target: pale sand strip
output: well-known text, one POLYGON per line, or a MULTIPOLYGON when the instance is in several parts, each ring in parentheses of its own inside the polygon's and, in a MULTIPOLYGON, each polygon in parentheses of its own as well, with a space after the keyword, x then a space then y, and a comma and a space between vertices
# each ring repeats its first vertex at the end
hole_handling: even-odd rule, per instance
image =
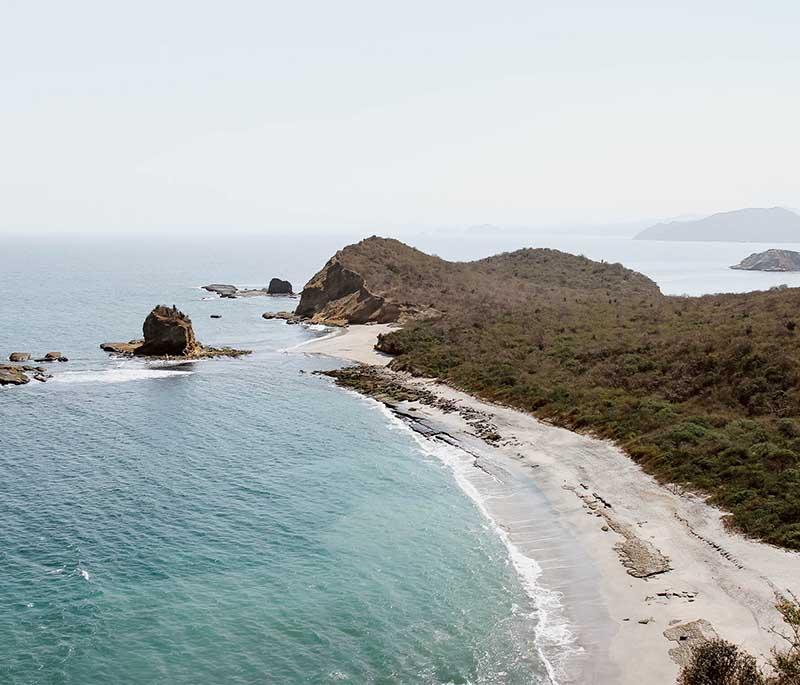
MULTIPOLYGON (((704 618, 718 634, 763 657, 777 641, 768 629, 781 623, 774 606, 775 592, 789 589, 800 595, 800 555, 749 540, 725 530, 719 511, 690 496, 662 487, 612 444, 548 425, 526 414, 484 402, 430 380, 409 378, 407 382, 480 413, 503 438, 496 447, 477 438, 475 427, 458 412, 443 413, 440 409, 418 403, 404 403, 399 407, 438 430, 444 430, 488 468, 488 472, 515 483, 518 470, 526 470, 536 490, 543 495, 562 536, 553 542, 539 539, 546 532, 527 521, 502 526, 521 550, 537 560, 544 571, 540 582, 564 593, 564 604, 579 642, 587 651, 580 675, 568 680, 583 683, 673 684, 679 668, 668 653, 677 645, 663 634, 672 627, 704 618), (617 547, 634 539, 633 553, 648 549, 668 559, 671 570, 645 578, 634 577, 627 571, 617 547), (584 558, 586 569, 574 568, 584 558), (610 633, 597 625, 609 623, 610 633)), ((363 363, 386 364, 387 358, 372 351, 377 334, 386 330, 385 326, 351 326, 344 334, 304 346, 299 351, 329 355, 363 363)), ((504 520, 535 518, 515 511, 504 520)), ((537 501, 534 513, 541 515, 542 505, 537 501)))

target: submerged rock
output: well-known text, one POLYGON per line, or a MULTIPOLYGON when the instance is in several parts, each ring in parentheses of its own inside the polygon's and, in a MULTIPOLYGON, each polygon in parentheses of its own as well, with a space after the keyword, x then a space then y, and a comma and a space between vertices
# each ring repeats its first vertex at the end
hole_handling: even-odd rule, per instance
POLYGON ((271 295, 284 294, 292 294, 292 284, 288 281, 276 278, 272 278, 268 286, 267 292, 271 295))
POLYGON ((222 315, 216 314, 211 314, 210 317, 212 319, 221 319, 222 317, 222 315))
POLYGON ((781 272, 800 271, 800 252, 780 249, 770 249, 760 253, 753 253, 738 264, 730 267, 731 269, 742 270, 751 270, 775 272, 781 272))
POLYGON ((174 306, 158 305, 148 315, 143 325, 144 339, 125 342, 112 342, 100 344, 101 349, 111 353, 126 356, 133 356, 190 359, 219 356, 238 356, 249 354, 250 350, 237 350, 229 347, 217 348, 203 346, 196 338, 190 318, 174 306))

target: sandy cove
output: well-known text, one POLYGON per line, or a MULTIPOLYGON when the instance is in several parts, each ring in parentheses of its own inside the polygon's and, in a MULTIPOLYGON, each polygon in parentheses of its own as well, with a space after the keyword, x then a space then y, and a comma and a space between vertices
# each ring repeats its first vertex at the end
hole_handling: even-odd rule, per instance
MULTIPOLYGON (((389 390, 374 393, 423 440, 470 465, 460 473, 483 497, 483 506, 517 551, 534 561, 540 572, 535 584, 543 590, 538 600, 547 605, 549 592, 560 592, 563 611, 549 611, 549 628, 539 647, 552 663, 554 680, 560 683, 622 683, 673 684, 688 647, 698 635, 718 635, 746 648, 763 660, 779 641, 768 629, 782 625, 774 606, 776 593, 790 589, 800 596, 800 555, 744 538, 724 529, 721 512, 692 495, 658 484, 613 444, 548 425, 525 413, 482 401, 432 380, 415 378, 383 369, 380 373, 389 390), (392 388, 407 388, 413 399, 392 399, 392 388)), ((372 349, 377 336, 389 326, 351 326, 346 331, 302 346, 299 350, 384 367, 390 358, 372 349)))

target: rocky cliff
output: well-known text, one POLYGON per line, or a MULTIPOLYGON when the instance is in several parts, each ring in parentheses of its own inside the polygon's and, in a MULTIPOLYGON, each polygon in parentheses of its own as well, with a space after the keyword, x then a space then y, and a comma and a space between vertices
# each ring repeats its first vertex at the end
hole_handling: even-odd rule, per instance
POLYGON ((771 249, 764 252, 752 254, 743 260, 737 265, 731 266, 732 269, 780 272, 800 271, 800 253, 795 251, 776 249, 771 249))
POLYGON ((296 316, 307 318, 314 322, 327 323, 336 325, 353 324, 362 324, 370 322, 387 323, 400 319, 401 309, 396 303, 389 302, 383 297, 369 291, 362 276, 342 265, 338 255, 333 258, 307 283, 302 292, 300 302, 295 311, 296 316))

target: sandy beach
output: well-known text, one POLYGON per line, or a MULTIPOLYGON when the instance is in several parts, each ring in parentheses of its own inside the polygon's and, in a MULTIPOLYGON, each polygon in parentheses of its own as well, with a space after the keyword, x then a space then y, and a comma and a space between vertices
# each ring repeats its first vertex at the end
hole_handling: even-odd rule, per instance
MULTIPOLYGON (((779 641, 769 630, 782 624, 774 606, 776 593, 789 589, 800 595, 800 555, 746 539, 725 529, 720 511, 678 488, 659 485, 613 444, 548 425, 522 412, 484 402, 432 380, 392 374, 397 381, 424 394, 425 401, 387 402, 391 411, 415 432, 421 444, 451 460, 459 482, 493 520, 508 544, 515 567, 527 578, 542 609, 541 649, 552 665, 551 679, 559 683, 623 683, 673 684, 692 641, 715 635, 741 645, 763 660, 779 641)), ((351 326, 340 333, 297 348, 298 352, 325 355, 384 367, 390 359, 372 349, 377 336, 389 326, 351 326)))

